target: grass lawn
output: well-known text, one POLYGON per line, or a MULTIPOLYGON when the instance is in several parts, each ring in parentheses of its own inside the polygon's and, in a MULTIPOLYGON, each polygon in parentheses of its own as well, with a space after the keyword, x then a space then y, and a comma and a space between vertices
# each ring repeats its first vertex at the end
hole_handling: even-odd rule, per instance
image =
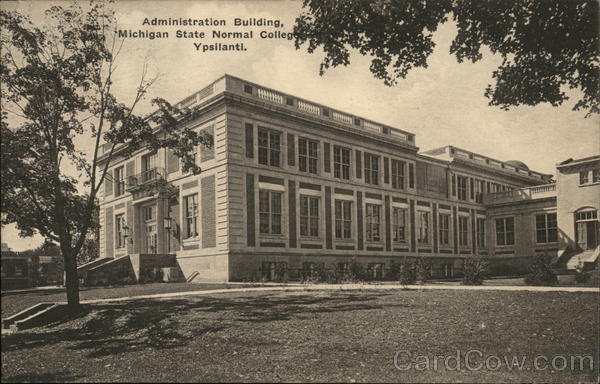
MULTIPOLYGON (((199 290, 219 289, 226 288, 228 284, 208 284, 186 283, 153 283, 151 284, 139 284, 125 286, 105 287, 80 287, 80 300, 100 299, 133 296, 138 296, 174 292, 179 292, 199 290)), ((40 290, 28 292, 19 292, 3 291, 1 295, 1 317, 5 318, 22 310, 39 303, 44 302, 61 302, 67 300, 65 290, 50 289, 48 290, 40 290)))
MULTIPOLYGON (((218 382, 227 381, 445 382, 596 382, 595 372, 598 366, 598 293, 395 290, 391 291, 341 291, 251 292, 99 304, 86 307, 81 314, 68 321, 2 337, 2 381, 130 381, 156 382, 173 381, 218 382), (495 359, 481 370, 469 371, 462 362, 460 370, 454 370, 455 362, 449 362, 450 369, 445 370, 443 360, 438 360, 438 370, 433 369, 434 356, 456 356, 457 350, 464 355, 471 351, 481 351, 471 355, 470 366, 475 366, 492 356, 526 358, 523 370, 509 369, 504 363, 496 370, 495 359), (571 355, 593 355, 594 370, 579 368, 558 370, 547 367, 555 356, 564 356, 569 360, 571 355), (544 356, 549 363, 539 360, 541 370, 533 370, 535 356, 544 356), (398 351, 405 351, 398 362, 403 371, 394 366, 394 357, 398 351), (430 370, 419 370, 427 359, 430 363, 430 370)), ((564 360, 558 360, 558 369, 564 360)))

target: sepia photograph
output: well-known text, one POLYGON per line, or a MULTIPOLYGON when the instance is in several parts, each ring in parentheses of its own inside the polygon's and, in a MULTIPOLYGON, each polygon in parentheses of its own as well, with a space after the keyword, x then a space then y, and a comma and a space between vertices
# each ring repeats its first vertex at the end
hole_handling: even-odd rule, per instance
POLYGON ((600 383, 600 43, 599 0, 28 0, 0 1, 1 375, 2 383, 139 382, 508 383, 600 383))

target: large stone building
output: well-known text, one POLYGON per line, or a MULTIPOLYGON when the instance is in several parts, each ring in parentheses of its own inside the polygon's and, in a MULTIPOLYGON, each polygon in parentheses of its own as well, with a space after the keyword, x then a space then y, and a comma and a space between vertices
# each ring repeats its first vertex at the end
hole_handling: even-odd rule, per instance
POLYGON ((329 268, 347 269, 352 260, 362 264, 375 277, 381 277, 391 264, 407 257, 427 258, 432 264, 435 277, 459 275, 465 257, 483 256, 502 269, 521 264, 536 254, 567 255, 593 248, 597 254, 600 199, 600 157, 567 162, 558 166, 558 184, 549 175, 533 171, 519 161, 501 161, 451 146, 419 153, 414 134, 226 75, 180 102, 178 106, 196 108, 195 118, 181 122, 213 136, 213 148, 198 148, 197 161, 203 172, 198 175, 182 172, 178 158, 169 149, 150 153, 143 151, 111 161, 110 175, 101 196, 101 256, 115 260, 127 260, 138 277, 144 268, 177 265, 186 278, 201 281, 231 281, 285 276, 293 280, 322 263, 329 268))

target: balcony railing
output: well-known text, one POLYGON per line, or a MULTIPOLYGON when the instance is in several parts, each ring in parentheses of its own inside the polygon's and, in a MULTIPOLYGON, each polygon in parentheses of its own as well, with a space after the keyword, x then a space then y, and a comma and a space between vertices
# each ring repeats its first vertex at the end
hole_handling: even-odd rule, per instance
POLYGON ((135 175, 128 177, 127 184, 127 189, 129 190, 137 188, 153 182, 161 180, 165 180, 165 173, 163 168, 157 168, 152 168, 135 175))
POLYGON ((556 183, 552 184, 548 184, 524 188, 492 193, 483 194, 483 204, 494 204, 516 202, 525 200, 538 199, 549 197, 556 197, 556 183))

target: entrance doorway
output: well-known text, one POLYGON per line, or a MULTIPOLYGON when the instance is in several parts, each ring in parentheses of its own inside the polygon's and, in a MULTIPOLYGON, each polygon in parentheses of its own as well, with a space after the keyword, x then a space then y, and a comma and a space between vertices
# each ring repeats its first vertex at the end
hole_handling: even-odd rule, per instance
POLYGON ((580 249, 585 250, 594 249, 599 245, 600 229, 596 210, 587 210, 585 211, 575 213, 576 237, 577 243, 580 249))
POLYGON ((148 253, 153 254, 157 253, 157 234, 156 211, 156 205, 150 205, 142 207, 144 223, 144 236, 143 253, 148 253))

